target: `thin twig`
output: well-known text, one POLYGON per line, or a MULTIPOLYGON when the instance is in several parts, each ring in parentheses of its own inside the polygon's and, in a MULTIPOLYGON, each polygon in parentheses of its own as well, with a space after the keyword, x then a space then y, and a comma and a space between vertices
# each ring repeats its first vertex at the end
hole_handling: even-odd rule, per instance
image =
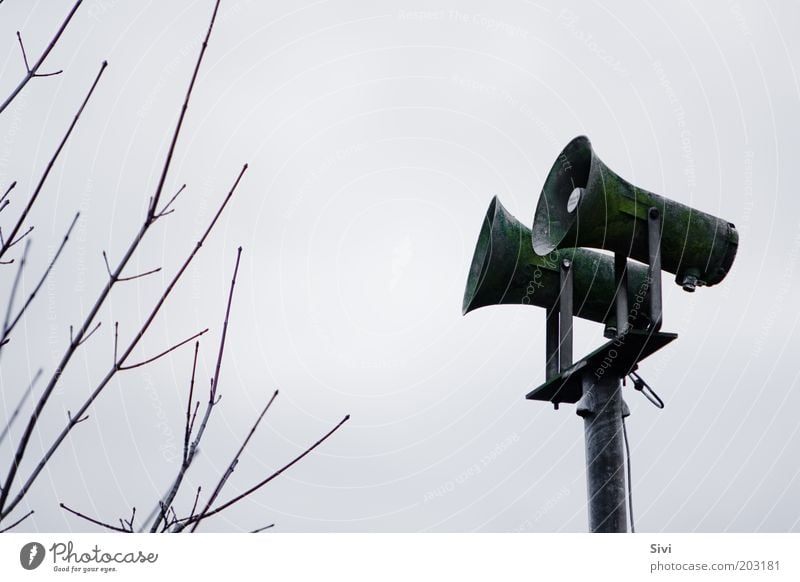
POLYGON ((102 254, 104 261, 105 266, 109 277, 113 279, 113 275, 111 270, 105 250, 104 251, 103 249, 102 254))
POLYGON ((186 418, 184 436, 183 462, 186 462, 188 454, 189 444, 195 417, 199 406, 199 400, 195 407, 194 415, 191 415, 192 404, 198 354, 199 350, 199 340, 195 344, 195 346, 191 377, 190 382, 189 393, 187 401, 186 418))
POLYGON ((83 519, 92 523, 113 531, 124 533, 130 533, 127 529, 115 526, 98 520, 85 515, 77 511, 72 509, 63 503, 59 503, 60 507, 73 514, 83 519))
POLYGON ((148 214, 149 220, 155 220, 157 216, 156 209, 167 178, 167 172, 176 147, 178 136, 186 115, 190 99, 208 44, 216 18, 220 3, 220 0, 216 0, 211 19, 196 62, 195 66, 184 100, 177 124, 168 151, 165 165, 164 166, 155 193, 152 198, 148 214))
POLYGON ((114 342, 113 359, 115 366, 118 359, 118 338, 119 322, 115 320, 114 342))
POLYGON ((77 417, 73 417, 70 410, 68 410, 67 413, 68 418, 70 422, 74 425, 76 425, 87 420, 88 420, 89 416, 88 415, 80 417, 82 416, 78 415, 77 417))
POLYGON ((43 285, 61 254, 79 217, 79 213, 76 214, 72 221, 57 250, 37 284, 18 313, 9 326, 7 319, 4 325, 2 340, 7 337, 21 319, 43 285))
POLYGON ((129 370, 143 366, 153 362, 172 352, 173 351, 208 332, 208 328, 207 328, 174 345, 155 356, 141 362, 135 364, 124 366, 119 366, 119 371, 129 370))
POLYGON ((7 197, 10 193, 16 186, 17 185, 17 181, 13 181, 2 196, 0 198, 0 202, 8 202, 6 199, 7 197))
POLYGON ((31 72, 31 69, 28 62, 26 52, 21 37, 19 30, 16 34, 18 39, 24 62, 27 74, 31 72))
POLYGON ((130 520, 119 520, 123 523, 123 527, 126 523, 127 524, 129 532, 133 534, 133 523, 135 519, 136 510, 136 506, 132 507, 132 511, 130 520))
POLYGON ((26 68, 26 72, 32 74, 32 77, 45 77, 54 76, 62 73, 64 70, 59 70, 54 72, 48 73, 38 73, 32 72, 28 62, 27 56, 21 36, 20 32, 18 30, 16 34, 18 39, 24 62, 26 68))
POLYGON ((190 513, 190 517, 194 517, 198 503, 202 487, 198 485, 198 487, 192 509, 190 513))
POLYGON ((161 267, 156 268, 133 276, 123 277, 114 274, 111 270, 108 260, 106 252, 102 250, 102 254, 109 278, 116 282, 121 282, 130 281, 144 277, 148 275, 156 273, 161 271, 161 267))
POLYGON ((4 111, 30 80, 36 76, 39 69, 58 41, 83 0, 77 0, 54 36, 33 67, 26 67, 27 71, 26 75, 5 101, 0 106, 0 115, 4 111))
POLYGON ((9 526, 5 528, 0 530, 0 533, 5 533, 11 530, 21 523, 36 512, 34 510, 30 510, 29 512, 13 523, 9 526))
POLYGON ((90 88, 67 130, 53 155, 49 161, 33 193, 27 203, 10 234, 0 249, 0 259, 12 245, 8 242, 14 240, 38 197, 59 155, 64 148, 89 100, 94 92, 104 71, 107 66, 107 61, 104 60, 90 88))
POLYGON ((250 533, 259 533, 266 530, 274 527, 276 525, 273 523, 266 526, 251 531, 250 533))
POLYGON ((16 239, 14 240, 10 240, 6 246, 4 242, 5 248, 11 248, 17 244, 27 236, 34 230, 34 226, 29 226, 27 230, 16 239))
POLYGON ((349 413, 332 429, 316 442, 291 461, 265 479, 241 494, 212 510, 206 513, 201 513, 197 517, 188 519, 179 524, 174 531, 180 531, 189 525, 217 514, 252 494, 279 476, 284 472, 308 455, 332 435, 350 418, 349 413))
MULTIPOLYGON (((236 467, 243 452, 256 430, 261 421, 279 393, 278 390, 276 390, 260 414, 251 428, 247 436, 238 450, 207 502, 201 514, 207 513, 221 492, 224 485, 236 467)), ((199 525, 200 521, 196 521, 190 532, 194 532, 199 525)))
POLYGON ((155 217, 160 218, 174 212, 174 209, 170 209, 170 207, 177 198, 184 190, 186 188, 186 184, 183 184, 179 189, 167 203, 162 210, 157 213, 155 217))
POLYGON ((30 241, 27 241, 20 259, 14 281, 11 290, 7 304, 6 312, 3 325, 3 329, 2 340, 8 339, 10 328, 11 314, 14 302, 22 275, 23 270, 27 262, 27 258, 30 247, 30 241))
MULTIPOLYGON (((83 344, 101 327, 102 321, 101 321, 96 324, 94 328, 85 335, 78 343, 79 346, 83 344)), ((72 335, 72 326, 70 326, 70 341, 73 342, 72 335)))
POLYGON ((40 368, 36 373, 23 394, 19 402, 0 435, 0 443, 2 442, 9 430, 12 424, 18 415, 21 409, 31 392, 35 384, 42 374, 43 370, 40 368))
POLYGON ((161 266, 153 269, 136 275, 125 277, 121 277, 117 279, 120 282, 130 281, 144 277, 162 271, 161 266))
POLYGON ((241 245, 237 250, 237 256, 233 275, 231 281, 222 332, 217 357, 216 366, 211 388, 211 400, 214 401, 214 396, 217 392, 220 375, 221 365, 225 346, 234 290, 242 251, 241 245))

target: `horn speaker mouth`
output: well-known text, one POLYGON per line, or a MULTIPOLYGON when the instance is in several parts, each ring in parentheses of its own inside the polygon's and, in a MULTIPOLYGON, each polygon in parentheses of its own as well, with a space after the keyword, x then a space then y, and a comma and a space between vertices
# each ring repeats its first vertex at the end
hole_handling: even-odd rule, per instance
POLYGON ((490 203, 486 213, 476 245, 465 290, 462 307, 462 314, 464 315, 473 309, 473 304, 481 284, 487 272, 492 246, 492 232, 498 201, 496 195, 490 203))
POLYGON ((578 219, 581 204, 583 200, 583 190, 587 185, 592 163, 592 150, 590 140, 583 135, 573 139, 562 151, 551 168, 544 185, 535 213, 532 231, 532 240, 533 248, 537 255, 544 256, 558 248, 578 219))

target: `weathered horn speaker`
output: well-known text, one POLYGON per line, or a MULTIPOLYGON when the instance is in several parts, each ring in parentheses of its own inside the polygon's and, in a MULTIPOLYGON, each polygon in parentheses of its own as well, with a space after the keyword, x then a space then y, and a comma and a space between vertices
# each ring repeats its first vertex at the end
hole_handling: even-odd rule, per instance
POLYGON ((533 250, 540 256, 546 256, 557 248, 588 247, 607 249, 645 263, 649 263, 647 217, 651 208, 656 208, 661 218, 661 268, 676 275, 676 282, 688 291, 693 291, 696 285, 716 285, 726 276, 734 260, 738 245, 738 233, 732 223, 637 187, 624 180, 607 167, 594 152, 588 138, 580 136, 571 141, 559 155, 546 179, 534 217, 532 232, 533 250))
MULTIPOLYGON (((487 210, 477 242, 468 277, 463 302, 463 314, 481 307, 500 304, 530 304, 550 309, 556 302, 561 289, 559 272, 561 261, 565 258, 571 259, 574 276, 573 293, 574 315, 596 322, 606 323, 609 328, 616 328, 615 302, 616 286, 613 257, 597 252, 584 249, 567 249, 553 252, 544 257, 537 256, 530 244, 531 232, 502 206, 498 199, 494 196, 487 210)), ((628 266, 628 322, 633 328, 645 329, 650 323, 648 315, 647 270, 645 266, 631 262, 628 266)))

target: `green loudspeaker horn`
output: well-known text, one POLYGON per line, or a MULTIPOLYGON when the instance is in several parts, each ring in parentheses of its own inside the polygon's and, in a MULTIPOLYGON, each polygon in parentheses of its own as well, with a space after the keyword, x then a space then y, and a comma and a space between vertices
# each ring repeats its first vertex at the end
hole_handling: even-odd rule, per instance
POLYGON ((650 208, 657 209, 661 217, 661 268, 676 275, 676 282, 688 291, 693 291, 696 285, 716 285, 726 276, 735 258, 738 245, 738 233, 732 223, 637 187, 624 180, 607 167, 594 152, 588 138, 581 135, 570 142, 561 153, 550 171, 541 194, 533 221, 532 236, 533 249, 541 257, 559 248, 588 247, 607 249, 645 263, 649 263, 647 217, 650 208))
MULTIPOLYGON (((612 330, 616 328, 615 302, 616 286, 613 257, 585 249, 567 249, 553 252, 544 257, 538 256, 531 247, 531 231, 506 210, 495 196, 490 203, 478 238, 467 281, 463 302, 463 314, 484 306, 503 304, 528 304, 548 308, 554 306, 561 290, 559 271, 562 259, 571 259, 574 277, 573 292, 574 315, 592 321, 604 323, 612 330)), ((630 262, 628 266, 628 323, 635 328, 643 329, 649 327, 648 308, 649 304, 647 270, 645 266, 630 262)))

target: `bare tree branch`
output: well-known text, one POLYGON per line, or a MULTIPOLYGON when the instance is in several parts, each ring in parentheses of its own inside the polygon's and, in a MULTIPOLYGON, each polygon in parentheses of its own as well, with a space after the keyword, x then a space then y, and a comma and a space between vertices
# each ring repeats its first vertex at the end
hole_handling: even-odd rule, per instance
POLYGON ((143 366, 157 360, 173 351, 208 332, 208 328, 207 328, 174 345, 155 356, 141 362, 135 364, 124 366, 120 366, 118 370, 122 371, 129 370, 143 366))
POLYGON ((132 511, 130 520, 124 520, 120 518, 120 522, 124 528, 127 524, 128 531, 133 534, 133 525, 135 518, 136 511, 136 507, 132 507, 132 511))
MULTIPOLYGON (((215 374, 210 383, 209 398, 205 413, 195 438, 188 450, 184 455, 184 459, 176 479, 166 498, 162 502, 162 512, 151 528, 151 534, 157 531, 160 521, 167 521, 163 508, 170 507, 180 488, 184 477, 193 460, 209 420, 212 409, 219 401, 217 390, 225 345, 236 280, 240 263, 242 250, 240 246, 237 250, 237 256, 228 296, 223 325, 217 356, 215 374)), ((190 422, 187 408, 187 423, 185 439, 191 436, 191 429, 194 423, 194 417, 190 422)), ((193 365, 192 378, 190 385, 190 398, 193 391, 196 360, 193 365)))
POLYGON ((157 213, 154 217, 157 219, 172 213, 175 209, 170 209, 170 207, 181 193, 185 190, 187 184, 183 184, 171 199, 167 203, 162 210, 157 213))
POLYGON ((16 97, 29 81, 37 75, 38 70, 57 43, 72 18, 83 0, 77 0, 46 48, 37 61, 32 67, 28 67, 26 57, 26 67, 27 71, 26 75, 5 101, 0 106, 0 115, 16 97))
POLYGON ((194 414, 190 415, 192 407, 194 383, 195 384, 196 369, 199 347, 199 340, 195 344, 195 346, 191 377, 190 382, 189 393, 187 401, 186 418, 184 434, 183 462, 186 462, 188 455, 189 445, 194 423, 199 405, 199 401, 195 404, 194 414))
POLYGON ((9 430, 12 424, 18 415, 21 409, 31 392, 35 384, 42 375, 43 370, 40 368, 36 373, 24 393, 14 411, 10 417, 0 436, 0 442, 2 442, 9 430))
MULTIPOLYGON (((10 468, 0 491, 0 521, 7 516, 10 510, 7 506, 10 486, 15 477, 31 436, 43 409, 50 397, 64 370, 71 360, 80 343, 109 294, 115 282, 113 277, 106 284, 99 295, 81 327, 76 334, 74 339, 63 355, 53 375, 47 385, 31 417, 19 443, 10 468)), ((184 101, 179 122, 174 131, 169 154, 166 158, 162 170, 162 176, 150 209, 143 223, 120 262, 115 273, 118 277, 138 247, 141 241, 154 221, 153 211, 170 166, 174 149, 188 105, 188 98, 192 91, 194 83, 192 81, 187 92, 187 97, 184 101)), ((211 22, 198 59, 197 71, 201 59, 206 47, 219 5, 219 0, 217 0, 211 22)), ((19 494, 23 495, 44 466, 40 463, 19 494)), ((62 434, 52 447, 57 448, 66 433, 62 434)), ((0 113, 15 95, 15 92, 0 109, 0 113)), ((221 212, 234 190, 232 190, 219 212, 221 212)), ((33 68, 37 68, 49 50, 33 68)), ((18 503, 22 496, 18 495, 13 504, 18 503)), ((94 392, 88 404, 97 396, 94 392)), ((72 12, 81 4, 79 0, 72 12)), ((27 209, 33 204, 29 201, 27 209)), ((2 257, 2 249, 0 249, 0 260, 2 257)), ((118 363, 115 356, 115 368, 118 363)), ((55 45, 55 38, 50 48, 55 45)), ((48 167, 52 167, 53 159, 48 167)), ((53 453, 49 451, 47 458, 53 453)), ((241 177, 240 173, 236 185, 241 177)), ((41 181, 37 191, 41 188, 41 181)), ((247 168, 246 164, 242 172, 247 168)))
POLYGON ((64 70, 59 70, 54 72, 48 73, 38 73, 32 72, 28 62, 27 56, 21 36, 20 32, 18 30, 16 34, 19 42, 19 43, 27 73, 32 74, 32 77, 43 77, 54 76, 62 73, 64 70))
MULTIPOLYGON (((77 347, 76 342, 80 341, 103 303, 113 282, 109 281, 73 342, 67 350, 32 414, 16 452, 0 496, 0 521, 19 503, 42 470, 49 459, 70 431, 76 425, 72 421, 65 427, 33 470, 29 478, 13 499, 9 502, 9 491, 15 477, 36 423, 42 411, 65 367, 77 347)), ((147 331, 166 300, 207 239, 236 190, 248 166, 245 163, 235 181, 210 223, 183 264, 167 286, 148 317, 126 349, 84 403, 77 414, 78 419, 82 416, 127 359, 147 331)), ((117 270, 122 269, 141 238, 138 237, 117 270)))
MULTIPOLYGON (((271 397, 251 428, 247 436, 237 452, 209 498, 200 515, 207 513, 210 509, 211 505, 215 502, 217 498, 228 479, 235 469, 243 452, 256 430, 261 421, 279 393, 277 389, 271 397)), ((199 519, 192 527, 191 532, 195 531, 199 525, 199 519)))
POLYGON ((9 240, 8 244, 3 243, 7 248, 11 248, 17 244, 32 232, 35 226, 29 226, 27 230, 23 233, 15 240, 9 240))
POLYGON ((6 312, 3 325, 3 333, 0 341, 5 340, 8 338, 9 323, 11 319, 11 314, 14 302, 22 275, 23 270, 27 262, 27 258, 31 243, 28 241, 25 246, 21 257, 18 266, 7 304, 6 312))
POLYGON ((338 430, 350 417, 349 413, 332 429, 316 442, 291 461, 262 481, 236 497, 208 512, 202 513, 195 517, 182 520, 173 531, 178 532, 186 528, 187 526, 217 514, 227 508, 244 499, 273 480, 308 455, 338 430))
POLYGON ((88 420, 89 416, 87 415, 80 417, 82 416, 73 417, 71 411, 67 409, 67 414, 69 421, 75 425, 76 425, 87 420, 88 420))
POLYGON ((72 221, 57 250, 37 284, 20 310, 10 324, 8 323, 11 305, 9 303, 9 311, 6 316, 6 322, 4 323, 2 336, 0 340, 6 339, 17 324, 21 319, 41 288, 54 266, 60 256, 79 217, 79 213, 76 214, 72 221))
POLYGON ((251 531, 250 533, 259 533, 268 529, 274 528, 275 524, 273 523, 266 526, 251 531))
POLYGON ((149 220, 155 220, 157 215, 156 211, 166 180, 168 169, 176 147, 177 139, 187 111, 190 98, 197 78, 216 18, 220 3, 220 0, 216 0, 211 19, 196 62, 195 66, 185 97, 173 137, 168 150, 166 162, 163 168, 155 193, 152 198, 148 214, 149 220))
POLYGON ((111 270, 108 260, 106 252, 102 250, 102 254, 107 271, 110 279, 111 279, 115 282, 122 282, 129 281, 144 277, 148 275, 156 273, 161 271, 161 267, 156 268, 133 276, 123 277, 114 274, 111 270))
POLYGON ((83 514, 77 511, 72 509, 63 503, 59 503, 60 507, 65 510, 72 514, 96 525, 103 527, 112 531, 123 533, 130 533, 127 529, 109 524, 90 517, 83 514))
MULTIPOLYGON (((94 328, 85 335, 78 343, 79 346, 85 343, 101 326, 102 322, 101 321, 96 324, 94 328)), ((72 326, 70 326, 70 342, 74 341, 73 340, 72 333, 72 326)))
MULTIPOLYGON (((10 193, 15 187, 17 184, 16 180, 10 184, 10 185, 0 199, 0 203, 3 203, 7 205, 9 201, 7 200, 6 199, 10 193)), ((5 207, 4 205, 3 208, 5 207)))
POLYGON ((103 73, 107 66, 107 61, 104 60, 90 88, 67 130, 53 155, 49 161, 33 193, 27 203, 10 234, 7 241, 0 247, 0 259, 14 243, 14 240, 38 197, 59 155, 65 146, 89 100, 96 88, 103 73))
POLYGON ((17 526, 36 512, 34 510, 30 510, 29 512, 13 523, 9 526, 5 528, 0 530, 0 533, 5 533, 11 530, 17 526))

